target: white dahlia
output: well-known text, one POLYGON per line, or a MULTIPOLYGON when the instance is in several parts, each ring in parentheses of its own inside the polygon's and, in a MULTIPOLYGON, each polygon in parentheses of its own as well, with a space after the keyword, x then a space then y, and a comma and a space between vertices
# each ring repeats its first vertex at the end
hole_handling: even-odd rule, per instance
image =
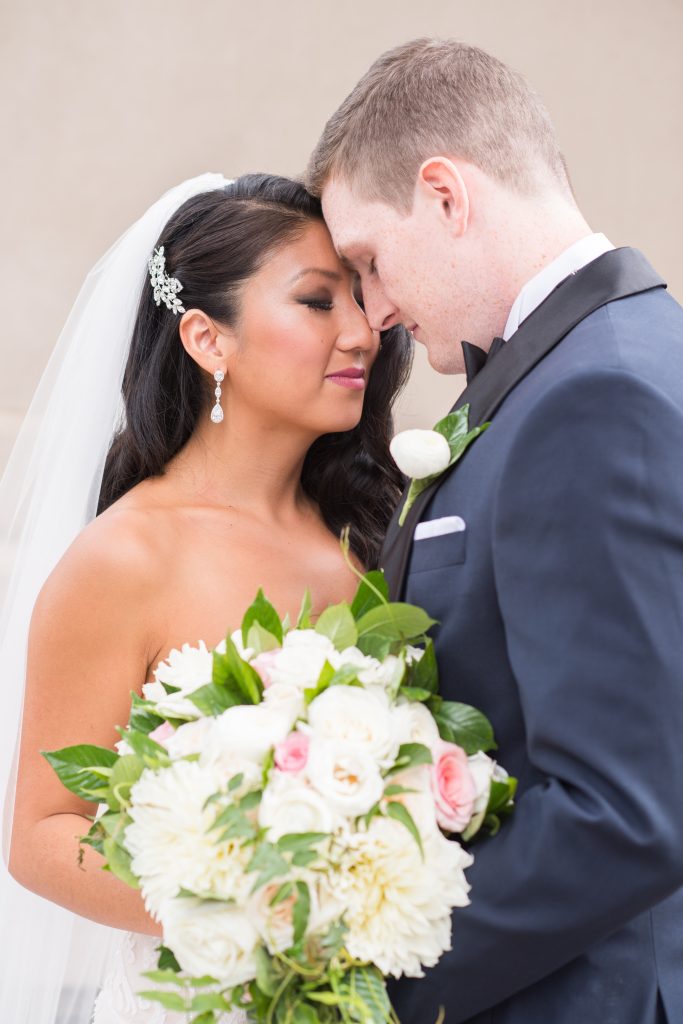
POLYGON ((221 788, 217 773, 195 762, 180 760, 158 771, 146 770, 131 789, 131 823, 125 831, 125 844, 132 857, 132 870, 139 879, 146 906, 151 913, 158 915, 163 902, 176 895, 181 887, 199 894, 212 894, 222 899, 241 899, 252 881, 244 873, 250 853, 233 840, 216 843, 217 831, 207 832, 217 813, 215 804, 204 809, 206 799, 221 788))
POLYGON ((185 643, 180 650, 173 649, 166 660, 160 662, 154 672, 155 682, 143 684, 142 692, 145 698, 155 703, 160 713, 169 717, 181 717, 198 718, 200 713, 196 706, 188 699, 188 695, 202 686, 211 682, 213 669, 213 655, 207 648, 204 642, 200 641, 197 648, 185 643), (176 688, 177 692, 167 693, 163 683, 176 688))
POLYGON ((375 817, 366 832, 350 835, 338 872, 332 881, 337 896, 346 906, 345 920, 349 928, 345 945, 353 957, 374 962, 385 975, 423 977, 423 968, 435 965, 443 952, 451 948, 451 908, 468 904, 469 887, 463 870, 472 863, 472 858, 457 843, 448 841, 437 830, 423 837, 425 857, 423 861, 417 845, 401 823, 389 818, 375 817))

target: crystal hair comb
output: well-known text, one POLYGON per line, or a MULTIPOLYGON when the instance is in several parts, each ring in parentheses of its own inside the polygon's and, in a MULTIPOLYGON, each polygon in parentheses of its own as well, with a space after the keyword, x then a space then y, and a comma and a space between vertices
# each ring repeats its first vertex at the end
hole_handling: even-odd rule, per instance
POLYGON ((157 307, 163 302, 174 315, 186 312, 177 294, 184 288, 178 279, 167 274, 165 268, 164 245, 156 249, 148 261, 150 280, 157 307))

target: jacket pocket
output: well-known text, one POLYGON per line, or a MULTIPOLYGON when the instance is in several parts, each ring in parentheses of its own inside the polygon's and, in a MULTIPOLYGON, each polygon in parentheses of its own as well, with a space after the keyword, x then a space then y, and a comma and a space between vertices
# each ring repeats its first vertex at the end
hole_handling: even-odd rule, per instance
POLYGON ((408 568, 408 574, 424 572, 445 567, 465 563, 467 529, 443 535, 414 541, 408 568))

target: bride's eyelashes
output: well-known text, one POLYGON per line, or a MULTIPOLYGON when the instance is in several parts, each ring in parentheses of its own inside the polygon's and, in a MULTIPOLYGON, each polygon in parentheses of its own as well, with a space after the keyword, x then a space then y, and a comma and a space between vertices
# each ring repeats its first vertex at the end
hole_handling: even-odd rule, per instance
POLYGON ((304 305, 314 310, 328 312, 332 310, 333 304, 331 300, 319 298, 303 298, 296 301, 303 305, 304 305))

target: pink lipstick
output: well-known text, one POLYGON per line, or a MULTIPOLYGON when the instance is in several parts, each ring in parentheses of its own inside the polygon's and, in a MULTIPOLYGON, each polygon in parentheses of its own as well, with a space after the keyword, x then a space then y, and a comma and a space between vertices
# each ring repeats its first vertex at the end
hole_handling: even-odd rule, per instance
POLYGON ((326 379, 342 387, 359 391, 364 389, 366 385, 365 376, 365 369, 356 367, 352 367, 327 375, 326 379))

